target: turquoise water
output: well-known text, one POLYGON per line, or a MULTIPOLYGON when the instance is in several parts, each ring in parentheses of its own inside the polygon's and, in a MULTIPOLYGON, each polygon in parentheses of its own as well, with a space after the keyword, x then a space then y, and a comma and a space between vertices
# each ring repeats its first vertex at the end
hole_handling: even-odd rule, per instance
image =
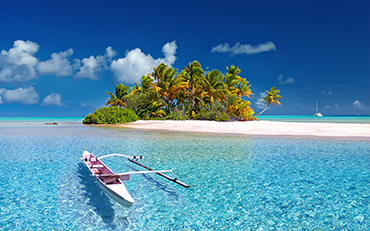
MULTIPOLYGON (((276 121, 293 122, 308 122, 331 123, 370 123, 370 116, 331 116, 315 117, 311 115, 262 115, 257 117, 259 121, 260 120, 276 121)), ((84 117, 0 117, 0 125, 35 124, 40 124, 51 123, 55 122, 60 123, 74 122, 74 123, 83 121, 84 117)))
POLYGON ((84 118, 85 117, 0 117, 0 125, 4 125, 29 124, 36 124, 55 123, 53 122, 60 123, 82 122, 84 118))
POLYGON ((278 121, 287 122, 308 122, 313 123, 311 122, 324 123, 365 123, 369 124, 370 122, 370 116, 329 116, 315 117, 311 115, 279 115, 281 116, 272 115, 274 116, 266 115, 257 116, 258 120, 278 121))
MULTIPOLYGON (((370 143, 365 140, 282 138, 231 136, 148 131, 120 128, 91 127, 80 124, 61 124, 57 126, 34 125, 0 126, 0 160, 2 164, 0 187, 0 230, 208 230, 370 230, 370 197, 370 143), (113 153, 144 155, 142 163, 158 170, 174 168, 174 172, 180 180, 191 186, 187 189, 154 175, 135 175, 125 184, 135 201, 131 208, 124 208, 104 194, 79 158, 85 149, 98 156, 113 153)), ((121 158, 115 157, 104 162, 116 172, 142 170, 121 158)))

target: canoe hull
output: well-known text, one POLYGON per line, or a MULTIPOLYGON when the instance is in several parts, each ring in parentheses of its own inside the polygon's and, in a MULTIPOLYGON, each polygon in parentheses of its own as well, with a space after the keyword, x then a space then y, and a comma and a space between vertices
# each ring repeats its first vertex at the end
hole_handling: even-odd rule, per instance
POLYGON ((100 187, 107 195, 120 204, 126 207, 131 207, 134 202, 133 198, 132 198, 122 181, 118 177, 115 181, 107 182, 105 178, 109 175, 114 176, 114 172, 110 169, 100 160, 87 151, 84 151, 83 156, 84 161, 86 165, 94 176, 98 183, 100 187), (96 174, 105 174, 105 177, 96 176, 96 174))
POLYGON ((133 205, 134 201, 130 195, 129 194, 124 184, 123 183, 118 185, 107 185, 102 182, 101 181, 100 179, 96 178, 97 181, 101 189, 109 196, 114 200, 120 204, 126 207, 130 207, 133 205), (115 188, 111 187, 114 186, 115 186, 115 188))

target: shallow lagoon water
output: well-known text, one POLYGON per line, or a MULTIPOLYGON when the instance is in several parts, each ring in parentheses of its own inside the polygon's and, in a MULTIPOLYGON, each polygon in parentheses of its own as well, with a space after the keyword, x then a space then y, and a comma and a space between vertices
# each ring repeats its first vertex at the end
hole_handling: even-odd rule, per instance
MULTIPOLYGON (((366 140, 287 138, 235 136, 148 131, 120 128, 89 127, 78 124, 62 124, 57 126, 35 125, 0 126, 0 158, 2 165, 0 188, 0 230, 7 230, 181 230, 370 230, 370 195, 370 143, 366 140), (158 170, 174 168, 174 172, 180 180, 191 186, 187 189, 154 175, 132 176, 130 181, 125 183, 135 202, 131 208, 124 208, 104 194, 79 158, 85 149, 98 156, 113 153, 144 155, 142 163, 158 170)), ((114 171, 143 170, 117 157, 104 160, 114 171)))

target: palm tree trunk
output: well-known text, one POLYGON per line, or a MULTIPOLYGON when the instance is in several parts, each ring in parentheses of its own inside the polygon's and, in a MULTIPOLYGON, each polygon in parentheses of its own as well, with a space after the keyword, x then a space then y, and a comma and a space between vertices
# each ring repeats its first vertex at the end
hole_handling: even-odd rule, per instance
POLYGON ((259 116, 260 115, 265 111, 267 110, 268 106, 267 106, 258 114, 254 116, 259 116))

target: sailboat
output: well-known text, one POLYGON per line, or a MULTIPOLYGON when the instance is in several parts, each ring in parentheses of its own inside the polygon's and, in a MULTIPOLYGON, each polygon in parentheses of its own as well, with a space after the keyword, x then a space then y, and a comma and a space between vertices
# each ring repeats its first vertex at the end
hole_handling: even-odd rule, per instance
POLYGON ((316 117, 322 117, 323 115, 319 112, 318 111, 318 100, 316 103, 316 113, 313 115, 316 117))

